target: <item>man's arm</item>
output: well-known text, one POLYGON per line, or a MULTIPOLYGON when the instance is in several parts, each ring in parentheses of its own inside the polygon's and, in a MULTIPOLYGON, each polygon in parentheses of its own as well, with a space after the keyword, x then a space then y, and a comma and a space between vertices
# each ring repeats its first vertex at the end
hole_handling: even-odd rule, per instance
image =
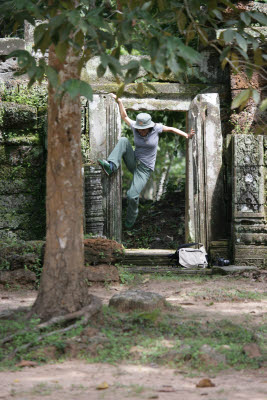
POLYGON ((195 134, 195 131, 192 127, 190 132, 188 135, 187 133, 180 130, 176 128, 172 127, 164 126, 163 124, 163 132, 171 132, 184 137, 187 139, 188 139, 192 138, 195 134))
POLYGON ((128 116, 121 99, 116 96, 115 94, 111 93, 111 95, 118 104, 119 105, 119 109, 122 120, 125 121, 128 126, 132 126, 131 125, 133 122, 128 116))

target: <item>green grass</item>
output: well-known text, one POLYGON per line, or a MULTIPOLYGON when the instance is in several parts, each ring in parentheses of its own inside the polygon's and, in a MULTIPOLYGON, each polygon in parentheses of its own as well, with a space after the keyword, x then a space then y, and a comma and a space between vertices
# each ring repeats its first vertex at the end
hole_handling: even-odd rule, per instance
POLYGON ((42 363, 50 361, 46 351, 49 346, 54 348, 54 359, 63 360, 69 357, 68 348, 69 341, 78 346, 78 357, 93 362, 116 364, 124 361, 128 363, 148 365, 155 364, 181 369, 186 372, 199 371, 217 371, 231 367, 236 369, 259 368, 264 357, 251 359, 243 351, 244 344, 255 343, 262 349, 266 346, 267 330, 267 324, 250 328, 245 324, 236 324, 226 319, 208 323, 186 316, 184 311, 173 307, 164 311, 121 313, 104 305, 102 314, 90 322, 89 326, 97 332, 96 337, 85 336, 84 329, 81 325, 64 335, 54 334, 40 341, 38 338, 40 333, 33 330, 39 321, 38 319, 26 320, 22 313, 16 315, 16 320, 1 320, 1 337, 30 328, 29 332, 17 334, 13 341, 2 346, 0 351, 1 369, 13 368, 20 359, 35 361, 42 363), (215 365, 203 362, 202 345, 208 345, 217 354, 225 357, 225 362, 217 362, 215 365), (12 360, 7 357, 15 348, 22 348, 12 360), (25 350, 21 347, 28 342, 32 342, 32 348, 25 350))

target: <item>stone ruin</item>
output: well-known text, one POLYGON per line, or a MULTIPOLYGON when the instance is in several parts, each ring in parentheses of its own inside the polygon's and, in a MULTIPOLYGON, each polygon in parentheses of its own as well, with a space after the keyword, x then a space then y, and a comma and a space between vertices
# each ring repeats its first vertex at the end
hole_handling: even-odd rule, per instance
MULTIPOLYGON (((231 117, 229 107, 231 98, 247 85, 245 79, 232 74, 227 68, 223 72, 220 68, 218 57, 212 52, 205 51, 202 64, 195 68, 202 80, 192 78, 188 84, 178 84, 173 77, 162 77, 161 82, 153 82, 156 92, 146 89, 141 99, 134 84, 127 86, 122 98, 127 109, 136 110, 187 111, 187 129, 195 127, 196 137, 187 146, 186 229, 186 241, 197 241, 205 244, 214 260, 218 255, 231 259, 236 265, 253 265, 267 267, 267 232, 265 203, 266 179, 267 138, 264 134, 253 135, 254 131, 260 126, 263 132, 266 116, 256 110, 255 105, 250 103, 240 114, 231 117), (230 118, 237 119, 240 127, 245 115, 250 115, 250 128, 245 133, 238 133, 229 124, 230 118)), ((0 237, 15 237, 25 239, 43 239, 45 226, 44 188, 45 144, 36 139, 36 132, 44 132, 46 128, 46 113, 40 109, 0 102, 0 237), (14 138, 6 133, 16 132, 14 138)), ((116 174, 109 179, 101 173, 96 161, 100 157, 106 158, 115 145, 121 134, 121 124, 118 107, 108 93, 118 90, 111 74, 106 74, 101 80, 96 77, 97 58, 90 61, 82 72, 82 78, 90 83, 94 90, 93 102, 83 102, 82 111, 83 134, 89 144, 90 151, 87 155, 84 166, 84 225, 86 234, 103 235, 121 242, 121 174, 116 174)), ((26 82, 26 78, 14 79, 13 74, 16 68, 15 60, 4 61, 4 56, 14 49, 30 48, 32 39, 30 26, 25 24, 25 39, 11 38, 0 39, 0 81, 3 87, 19 86, 26 82)), ((253 79, 259 91, 263 85, 254 74, 253 79)))

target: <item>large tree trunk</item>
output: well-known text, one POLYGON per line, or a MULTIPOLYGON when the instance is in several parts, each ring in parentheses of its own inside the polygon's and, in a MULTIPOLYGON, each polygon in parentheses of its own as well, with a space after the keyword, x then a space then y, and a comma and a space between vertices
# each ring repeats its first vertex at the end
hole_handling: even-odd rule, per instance
MULTIPOLYGON (((46 320, 53 316, 74 312, 89 303, 88 288, 83 277, 84 268, 83 257, 83 193, 81 143, 80 139, 81 123, 80 101, 78 97, 73 101, 67 94, 59 101, 55 96, 55 90, 49 86, 48 115, 48 148, 47 171, 47 196, 46 200, 47 224, 46 246, 43 271, 37 299, 33 307, 32 312, 37 314, 42 320, 46 320)), ((79 59, 76 55, 69 53, 64 64, 59 62, 52 48, 49 53, 49 64, 58 70, 61 82, 71 78, 80 78, 77 66, 79 59)))

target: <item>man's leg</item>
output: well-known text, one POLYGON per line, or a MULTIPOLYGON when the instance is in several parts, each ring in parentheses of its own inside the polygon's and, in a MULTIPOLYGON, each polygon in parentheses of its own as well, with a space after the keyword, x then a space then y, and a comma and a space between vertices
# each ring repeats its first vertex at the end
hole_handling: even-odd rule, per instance
POLYGON ((126 166, 130 172, 134 173, 136 162, 134 151, 128 139, 124 137, 120 138, 117 144, 111 153, 108 158, 108 162, 112 162, 115 166, 116 169, 118 169, 121 163, 121 161, 122 157, 124 161, 126 165, 126 166))
POLYGON ((134 224, 138 214, 139 195, 145 186, 151 174, 151 170, 138 160, 137 165, 134 172, 133 179, 131 186, 127 193, 128 204, 125 225, 127 228, 131 228, 134 224))

